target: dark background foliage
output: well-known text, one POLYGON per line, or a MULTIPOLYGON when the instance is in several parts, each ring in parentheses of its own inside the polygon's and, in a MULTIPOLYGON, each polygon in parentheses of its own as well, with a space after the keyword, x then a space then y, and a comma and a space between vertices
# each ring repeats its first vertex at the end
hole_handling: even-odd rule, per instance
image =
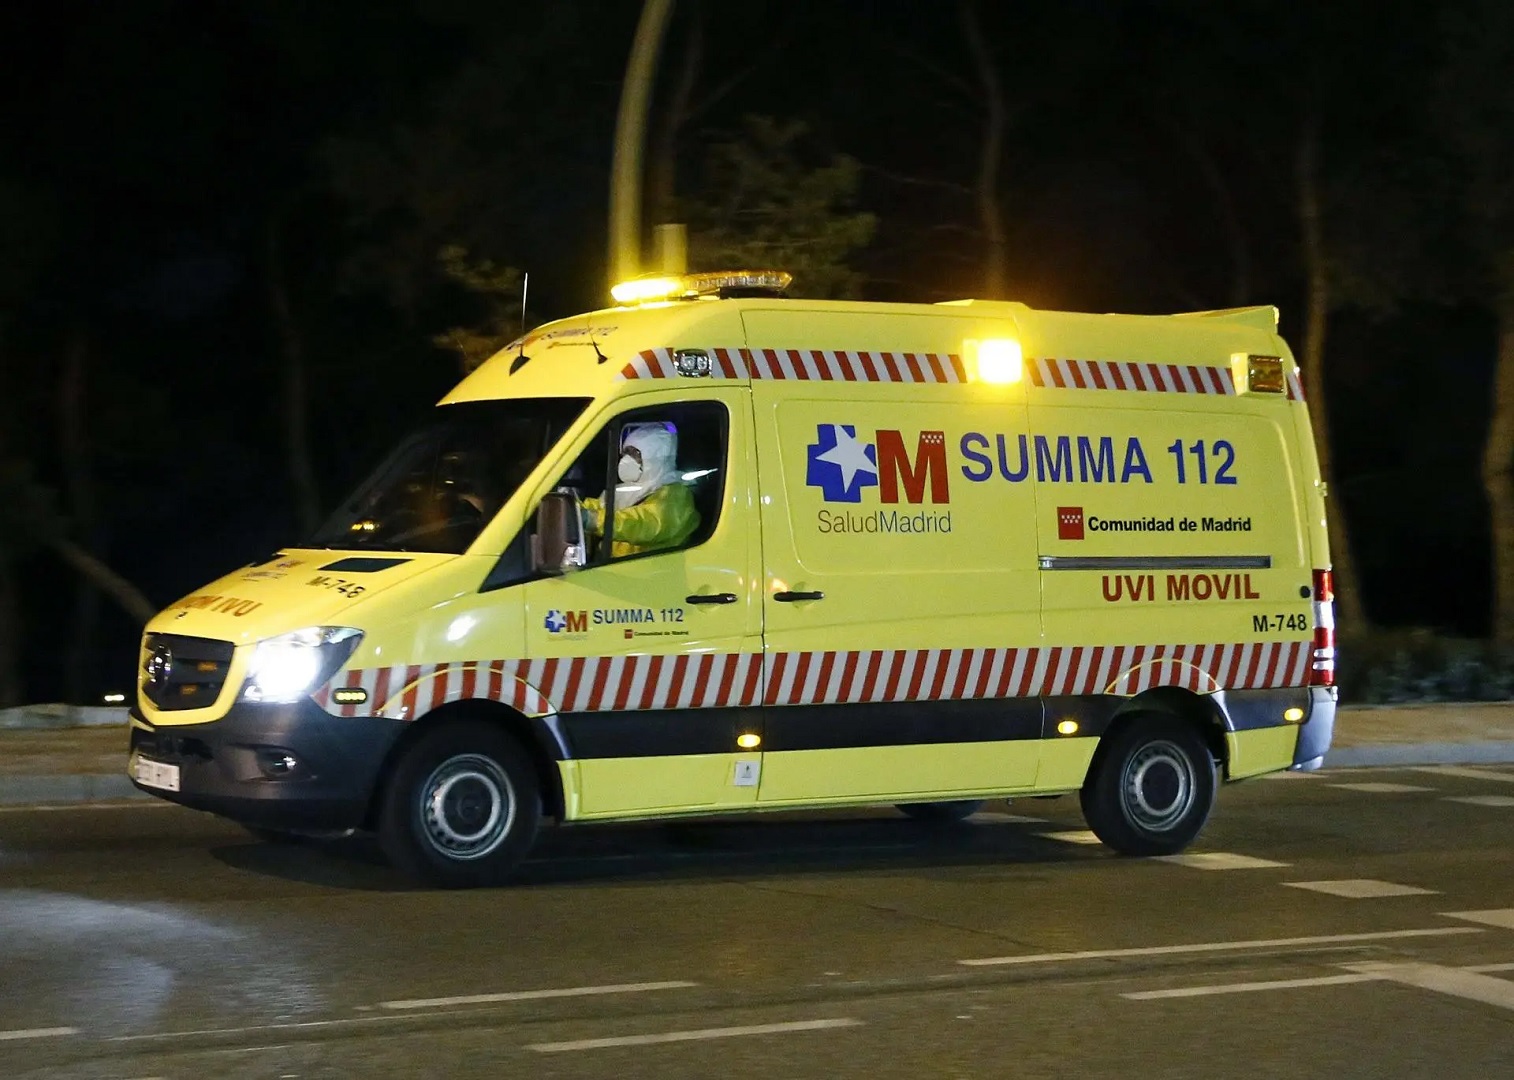
MULTIPOLYGON (((143 1, 8 4, 0 14, 0 615, 15 638, 11 676, 0 670, 0 701, 95 698, 131 684, 138 626, 58 553, 65 539, 96 555, 156 607, 299 535, 476 357, 516 329, 607 302, 606 207, 616 108, 639 5, 608 0, 143 1), (515 289, 529 271, 530 306, 523 316, 515 289)), ((993 293, 1045 307, 1154 313, 1272 302, 1297 349, 1310 281, 1300 234, 1299 154, 1313 133, 1330 286, 1327 385, 1336 511, 1350 524, 1367 618, 1380 627, 1421 627, 1473 639, 1490 633, 1492 564, 1481 468, 1501 316, 1514 266, 1505 196, 1514 100, 1505 78, 1506 16, 1484 1, 1387 5, 1350 0, 1304 8, 1274 0, 962 3, 680 2, 662 56, 649 137, 647 217, 689 221, 695 257, 713 262, 768 250, 788 254, 810 294, 927 301, 993 293)))

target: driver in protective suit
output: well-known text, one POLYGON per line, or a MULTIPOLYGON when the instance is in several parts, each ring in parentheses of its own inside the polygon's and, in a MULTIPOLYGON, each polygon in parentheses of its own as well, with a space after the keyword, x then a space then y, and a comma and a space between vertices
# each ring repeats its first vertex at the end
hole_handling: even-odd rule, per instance
MULTIPOLYGON (((614 558, 680 546, 697 530, 701 519, 688 484, 683 482, 677 468, 677 436, 674 424, 658 422, 629 425, 622 432, 622 447, 617 469, 619 481, 614 496, 615 505, 611 554, 614 558)), ((583 500, 587 531, 599 537, 604 533, 604 497, 583 500)))

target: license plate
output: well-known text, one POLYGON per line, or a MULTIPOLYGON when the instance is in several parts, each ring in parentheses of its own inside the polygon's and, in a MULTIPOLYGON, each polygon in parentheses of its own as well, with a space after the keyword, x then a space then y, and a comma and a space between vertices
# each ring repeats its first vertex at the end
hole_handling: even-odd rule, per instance
POLYGON ((172 791, 180 791, 180 766, 151 760, 139 756, 133 762, 132 775, 136 781, 146 787, 172 791))

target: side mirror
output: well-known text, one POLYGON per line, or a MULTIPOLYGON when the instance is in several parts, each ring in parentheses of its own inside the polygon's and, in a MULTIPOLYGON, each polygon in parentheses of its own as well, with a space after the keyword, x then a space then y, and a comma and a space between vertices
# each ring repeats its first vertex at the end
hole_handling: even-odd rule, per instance
POLYGON ((536 518, 535 571, 551 573, 568 573, 583 568, 587 562, 587 551, 583 529, 581 504, 576 493, 569 491, 558 491, 545 495, 537 510, 536 518))

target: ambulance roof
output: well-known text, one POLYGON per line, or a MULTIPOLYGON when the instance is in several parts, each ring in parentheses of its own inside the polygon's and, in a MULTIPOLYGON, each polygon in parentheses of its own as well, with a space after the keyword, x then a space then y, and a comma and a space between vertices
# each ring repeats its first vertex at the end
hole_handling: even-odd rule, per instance
POLYGON ((956 358, 978 340, 1010 338, 1018 343, 1027 361, 1036 358, 1190 364, 1227 364, 1235 353, 1262 353, 1291 358, 1276 331, 1277 309, 1267 306, 1167 315, 1092 314, 1036 310, 1017 302, 967 300, 936 304, 791 300, 768 296, 666 301, 598 310, 544 324, 509 345, 460 382, 442 401, 558 396, 602 397, 617 392, 616 384, 671 373, 676 350, 691 350, 708 358, 716 376, 746 378, 740 350, 823 350, 925 354, 956 358))

